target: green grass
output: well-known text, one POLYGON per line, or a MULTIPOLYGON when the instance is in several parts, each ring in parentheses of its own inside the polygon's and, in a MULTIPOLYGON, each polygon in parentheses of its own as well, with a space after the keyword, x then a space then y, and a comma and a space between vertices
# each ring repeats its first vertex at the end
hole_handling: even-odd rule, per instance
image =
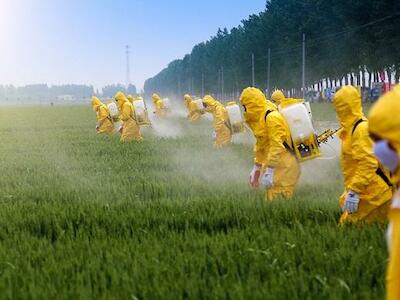
MULTIPOLYGON (((62 107, 0 108, 1 165, 0 186, 0 299, 194 299, 382 299, 384 294, 384 275, 387 256, 383 237, 385 228, 377 225, 361 227, 337 227, 337 221, 340 215, 337 199, 342 190, 338 161, 316 161, 305 166, 302 177, 307 179, 299 187, 292 201, 278 200, 270 204, 264 201, 262 191, 251 190, 246 183, 252 164, 251 144, 237 144, 225 150, 216 150, 211 146, 209 121, 192 126, 177 116, 165 124, 162 129, 183 133, 175 137, 160 138, 150 129, 144 130, 145 142, 120 145, 118 136, 99 136, 94 133, 94 115, 89 107, 62 107)), ((319 105, 314 111, 318 120, 334 120, 327 106, 319 105)))

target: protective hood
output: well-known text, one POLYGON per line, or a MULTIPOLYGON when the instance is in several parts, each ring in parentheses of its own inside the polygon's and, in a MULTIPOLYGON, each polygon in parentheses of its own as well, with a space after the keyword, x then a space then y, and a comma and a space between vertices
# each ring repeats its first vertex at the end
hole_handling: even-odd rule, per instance
POLYGON ((156 102, 161 101, 161 99, 159 95, 155 93, 155 94, 152 95, 152 99, 154 103, 158 103, 156 102))
POLYGON ((275 103, 277 104, 275 105, 280 105, 283 100, 285 100, 285 97, 282 91, 280 90, 276 90, 276 92, 275 90, 271 96, 271 100, 275 103))
POLYGON ((205 108, 206 111, 211 113, 215 111, 215 110, 218 105, 222 105, 221 103, 216 100, 211 96, 210 95, 206 95, 203 99, 203 101, 205 108))
POLYGON ((103 104, 100 100, 100 99, 94 96, 93 96, 91 101, 93 110, 97 111, 102 104, 103 106, 103 104))
POLYGON ((128 102, 128 100, 125 95, 125 94, 121 92, 117 92, 114 98, 115 98, 116 103, 117 101, 117 105, 119 109, 120 110, 121 110, 124 103, 127 102, 128 102))
POLYGON ((258 123, 268 109, 272 111, 277 109, 274 104, 268 100, 266 98, 262 91, 258 89, 253 87, 248 88, 244 89, 240 97, 240 101, 245 110, 244 114, 244 118, 246 122, 253 130, 254 124, 258 123))
POLYGON ((337 115, 337 117, 341 125, 345 130, 349 130, 353 126, 355 122, 364 117, 362 110, 361 97, 357 89, 352 86, 349 85, 342 87, 339 91, 335 93, 333 102, 337 115))
POLYGON ((398 85, 392 89, 392 90, 381 97, 375 104, 371 109, 369 115, 369 131, 374 135, 382 139, 388 140, 396 149, 398 153, 400 150, 400 86, 398 85))
POLYGON ((187 94, 185 94, 184 97, 185 104, 188 109, 190 104, 193 100, 191 96, 187 94))

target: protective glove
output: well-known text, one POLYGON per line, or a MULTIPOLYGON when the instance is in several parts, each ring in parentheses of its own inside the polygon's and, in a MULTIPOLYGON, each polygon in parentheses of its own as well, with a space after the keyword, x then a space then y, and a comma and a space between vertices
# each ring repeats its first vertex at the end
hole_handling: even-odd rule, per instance
POLYGON ((255 164, 249 176, 249 181, 250 185, 254 188, 258 188, 259 186, 259 179, 261 172, 261 165, 257 164, 255 164))
POLYGON ((215 131, 213 131, 212 135, 212 139, 215 141, 217 137, 217 135, 215 131))
POLYGON ((342 208, 343 212, 347 211, 350 214, 356 213, 358 210, 359 203, 360 199, 358 194, 352 191, 349 191, 346 196, 345 201, 345 202, 342 208))
POLYGON ((381 163, 392 172, 395 172, 399 165, 399 157, 396 151, 392 149, 388 141, 384 140, 383 140, 376 142, 374 146, 374 153, 380 163, 381 163))
POLYGON ((273 179, 274 169, 268 167, 262 177, 261 180, 262 185, 266 187, 268 189, 272 187, 273 185, 273 179))

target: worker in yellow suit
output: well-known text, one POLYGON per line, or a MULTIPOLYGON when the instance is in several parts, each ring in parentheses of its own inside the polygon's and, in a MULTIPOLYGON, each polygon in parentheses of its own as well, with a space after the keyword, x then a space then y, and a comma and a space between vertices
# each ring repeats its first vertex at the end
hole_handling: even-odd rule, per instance
POLYGON ((106 105, 101 102, 99 98, 98 98, 94 96, 92 98, 92 107, 95 112, 96 112, 97 120, 96 129, 97 133, 110 133, 114 132, 114 125, 108 109, 106 105))
POLYGON ((115 100, 117 103, 120 114, 120 118, 123 124, 120 130, 121 134, 120 142, 126 142, 134 140, 138 141, 142 141, 142 137, 140 132, 140 128, 137 123, 135 119, 135 114, 133 106, 127 98, 122 92, 118 92, 115 96, 115 100))
POLYGON ((333 103, 342 129, 337 133, 342 142, 341 151, 341 166, 344 179, 344 184, 345 190, 339 200, 343 213, 340 219, 341 224, 347 222, 355 223, 360 221, 369 222, 386 220, 389 207, 392 196, 392 186, 389 172, 378 161, 373 153, 373 142, 369 135, 369 124, 362 111, 361 97, 357 89, 352 86, 344 86, 335 94, 333 103))
POLYGON ((271 98, 274 103, 277 107, 283 108, 290 105, 304 102, 304 100, 300 99, 290 98, 286 98, 284 94, 281 90, 277 90, 272 93, 271 98))
POLYGON ((262 172, 261 181, 266 188, 266 199, 270 201, 278 197, 291 198, 300 176, 300 166, 293 152, 291 134, 287 123, 283 116, 277 111, 276 107, 273 103, 266 99, 265 95, 258 89, 251 87, 244 89, 239 100, 244 108, 244 119, 251 129, 256 139, 256 143, 254 147, 254 166, 249 179, 251 186, 255 188, 259 186, 259 178, 262 172))
MULTIPOLYGON (((369 129, 371 137, 375 140, 374 152, 380 162, 388 168, 393 175, 392 181, 398 189, 400 182, 400 117, 400 86, 396 86, 389 92, 382 96, 378 102, 372 107, 369 116, 369 129)), ((390 259, 387 271, 387 300, 396 300, 400 299, 400 191, 398 190, 394 195, 389 216, 390 223, 388 231, 388 239, 390 259)))
POLYGON ((206 112, 213 114, 213 124, 214 130, 213 134, 214 144, 215 147, 220 148, 230 144, 231 143, 232 135, 231 131, 228 126, 229 121, 228 114, 225 107, 219 102, 209 95, 206 95, 203 99, 203 103, 206 112))
POLYGON ((165 109, 163 101, 159 95, 155 93, 155 94, 152 95, 152 98, 155 109, 155 113, 157 117, 161 117, 161 118, 166 116, 167 114, 167 110, 165 109))
POLYGON ((186 94, 184 96, 185 105, 187 109, 188 113, 188 115, 187 117, 190 122, 195 122, 199 120, 201 116, 201 112, 198 109, 198 108, 194 102, 192 97, 190 95, 186 94))

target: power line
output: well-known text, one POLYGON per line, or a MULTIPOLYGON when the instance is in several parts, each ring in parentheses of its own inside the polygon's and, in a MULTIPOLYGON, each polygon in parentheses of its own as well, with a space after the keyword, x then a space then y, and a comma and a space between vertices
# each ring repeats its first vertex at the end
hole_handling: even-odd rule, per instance
MULTIPOLYGON (((375 24, 383 22, 400 15, 400 12, 396 12, 396 13, 386 16, 364 24, 354 27, 350 28, 334 33, 322 36, 318 38, 309 39, 307 42, 307 47, 315 45, 316 42, 319 42, 331 39, 340 37, 349 33, 357 31, 375 24)), ((295 51, 299 51, 302 47, 302 46, 303 45, 299 44, 298 45, 290 48, 288 51, 286 47, 279 48, 274 51, 273 50, 273 55, 282 55, 291 53, 295 51)), ((265 60, 269 57, 265 56, 259 58, 256 60, 265 60)))

